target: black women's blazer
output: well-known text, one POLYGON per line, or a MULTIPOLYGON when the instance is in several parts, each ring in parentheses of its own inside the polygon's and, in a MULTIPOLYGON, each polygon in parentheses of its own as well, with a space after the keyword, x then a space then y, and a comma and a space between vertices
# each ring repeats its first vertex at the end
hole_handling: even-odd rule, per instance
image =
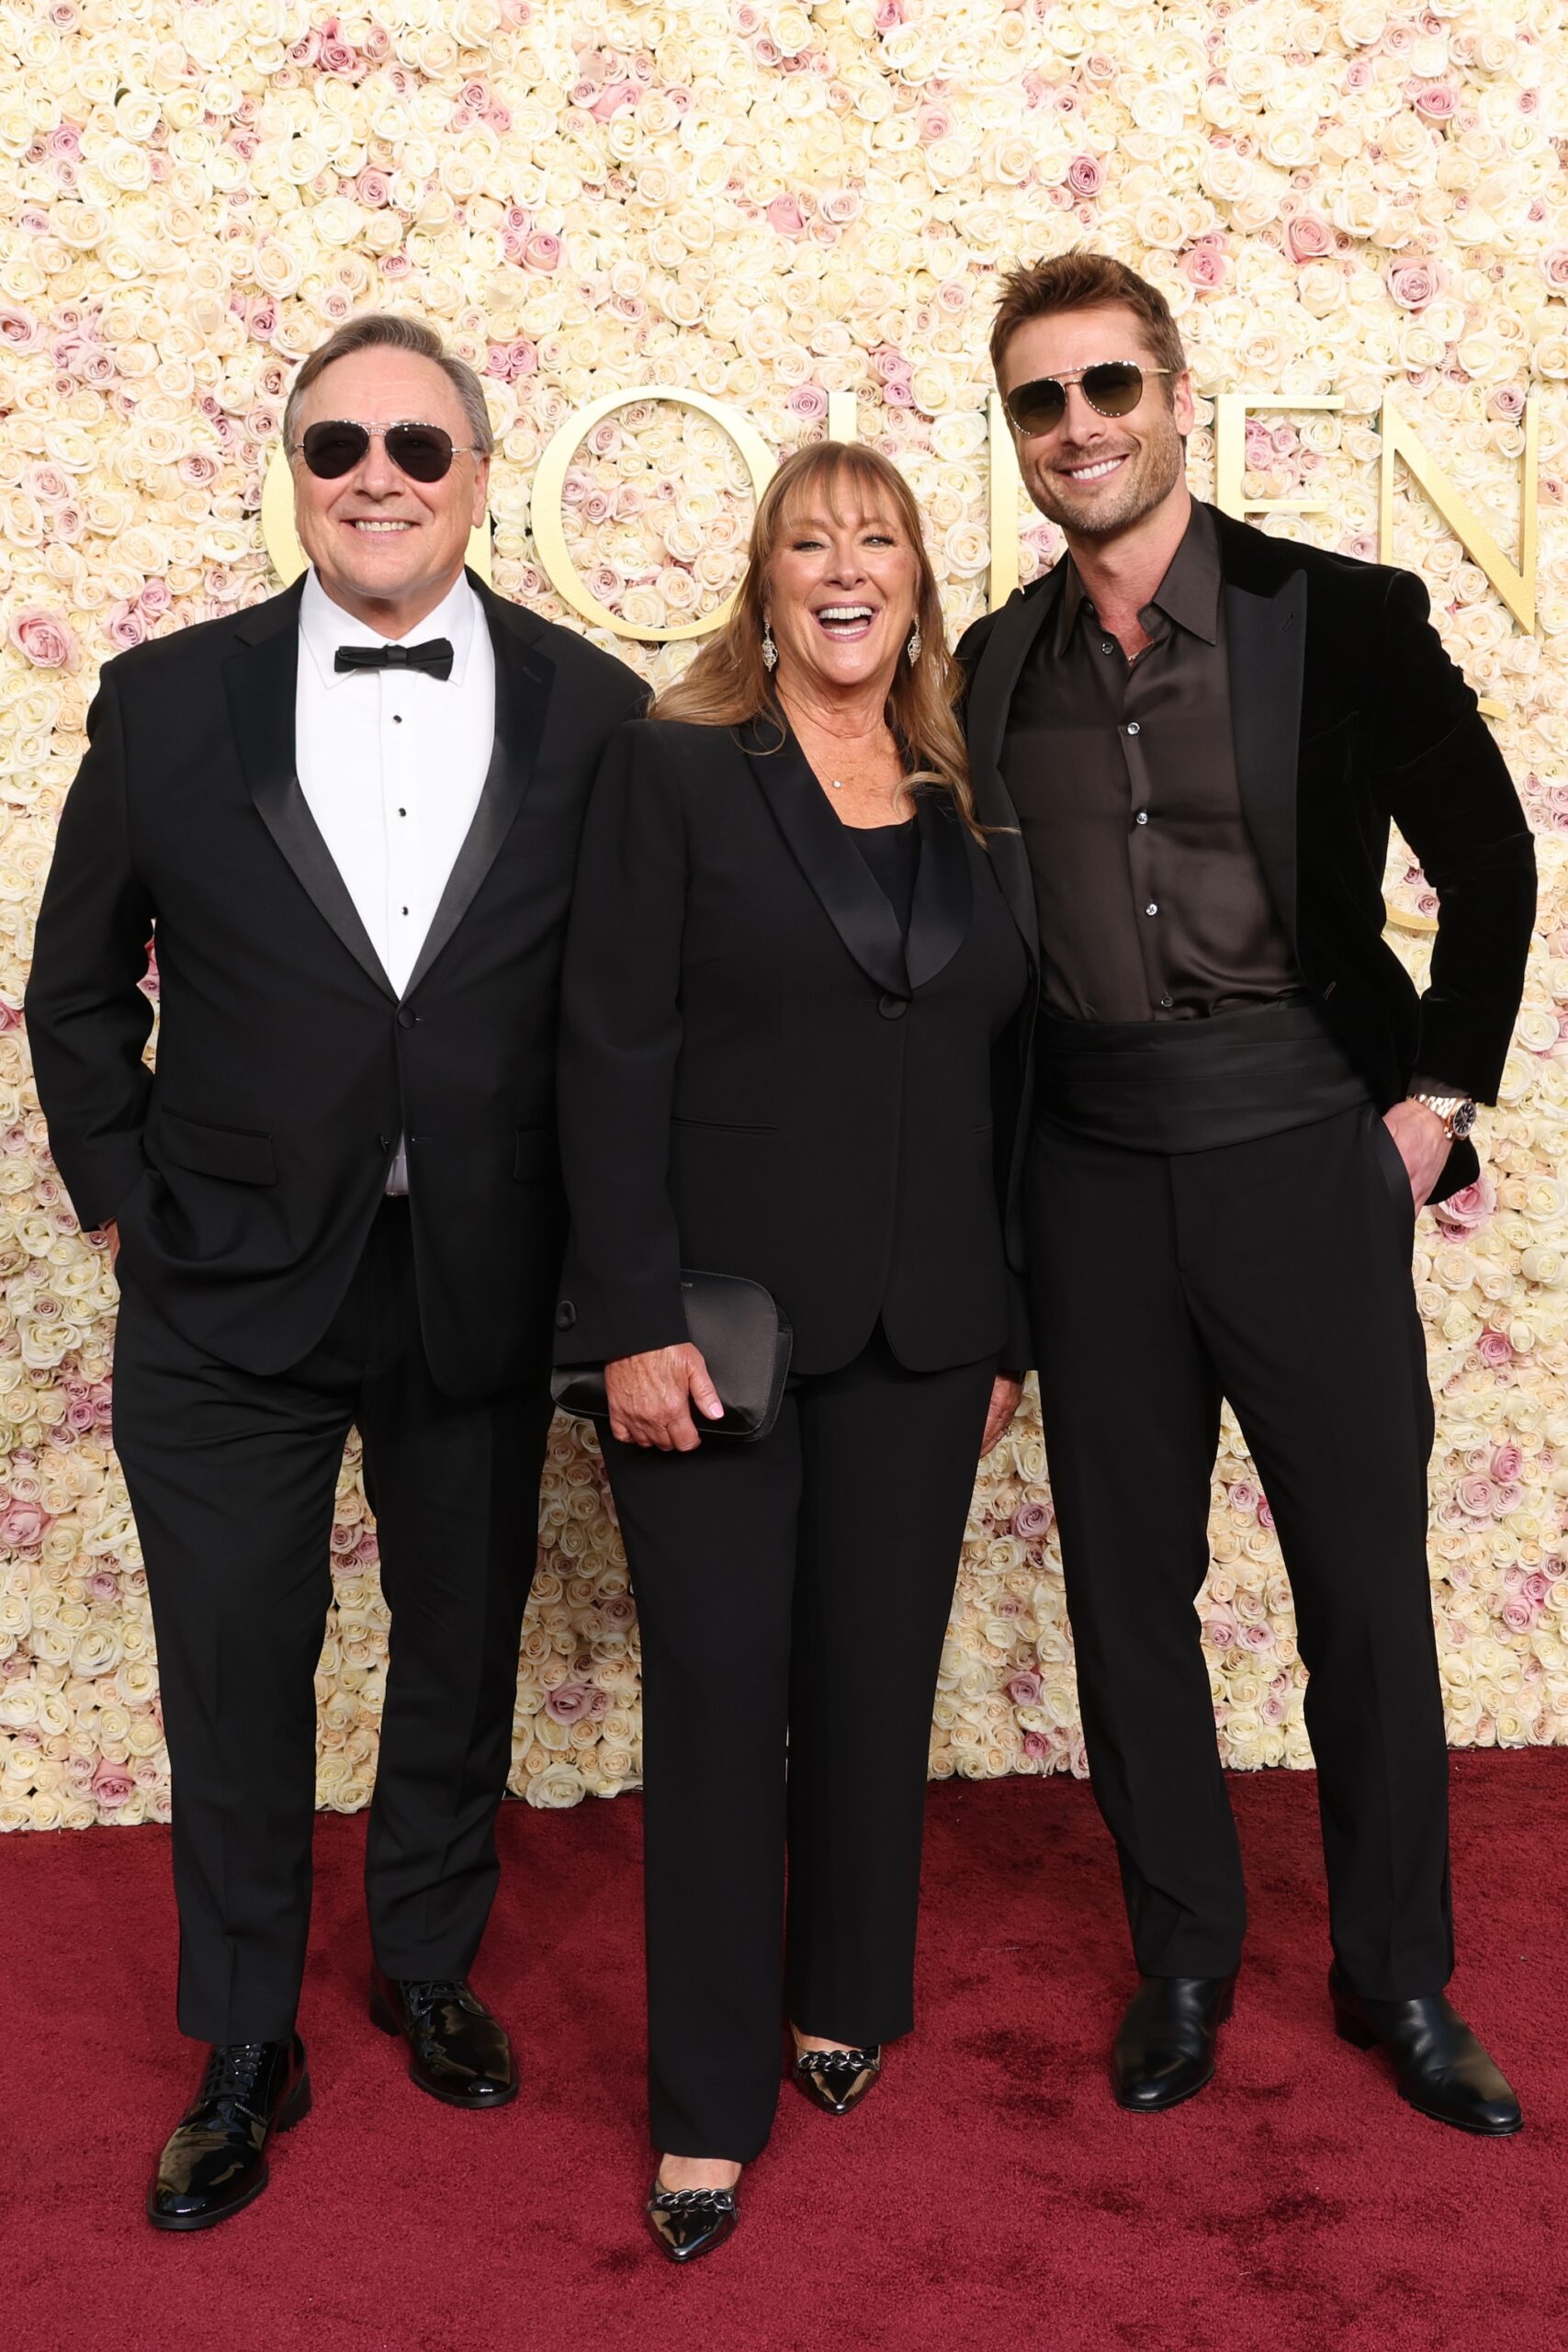
POLYGON ((881 1317, 896 1355, 910 1370, 939 1369, 990 1353, 1022 1365, 1028 1346, 1003 1244, 1004 1196, 1021 1100, 1022 1009, 1033 988, 1025 947, 985 852, 937 794, 918 795, 921 855, 908 938, 795 743, 769 720, 741 729, 639 720, 619 729, 597 783, 584 831, 567 952, 559 1088, 562 1153, 571 1221, 556 1354, 562 1363, 606 1361, 684 1340, 681 1266, 752 1277, 771 1290, 795 1329, 796 1369, 822 1373, 852 1360, 881 1317))
MULTIPOLYGON (((1413 574, 1280 539, 1218 512, 1236 766, 1249 833, 1303 978, 1383 1109, 1403 1097, 1416 1073, 1494 1101, 1522 991, 1535 900, 1533 843, 1506 768, 1469 687, 1429 622, 1427 592, 1413 574), (1391 818, 1417 856, 1440 904, 1428 990, 1421 997, 1385 939, 1382 887, 1391 818)), ((966 724, 980 816, 1006 825, 1010 806, 998 763, 1013 690, 1030 649, 1055 612, 1060 566, 970 628, 958 650, 970 679, 966 724)), ((998 857, 1016 905, 1031 891, 1021 838, 998 834, 998 857)), ((1445 1198, 1479 1171, 1472 1144, 1455 1144, 1433 1197, 1445 1198)))
POLYGON ((490 626, 497 676, 494 750, 477 810, 410 982, 399 999, 303 798, 294 757, 299 586, 256 606, 136 649, 106 665, 89 718, 90 748, 67 798, 39 920, 26 1013, 52 1150, 84 1226, 118 1220, 122 1269, 182 1333, 223 1360, 261 1374, 283 1371, 316 1344, 345 1291, 375 1215, 399 1133, 406 1135, 422 1329, 434 1378, 450 1395, 479 1395, 547 1366, 565 1218, 553 1120, 559 968, 573 867, 591 781, 606 738, 646 697, 633 673, 578 638, 494 594, 471 576, 490 626), (162 1005, 155 1078, 141 1060, 152 1011, 140 986, 154 934, 162 1005))

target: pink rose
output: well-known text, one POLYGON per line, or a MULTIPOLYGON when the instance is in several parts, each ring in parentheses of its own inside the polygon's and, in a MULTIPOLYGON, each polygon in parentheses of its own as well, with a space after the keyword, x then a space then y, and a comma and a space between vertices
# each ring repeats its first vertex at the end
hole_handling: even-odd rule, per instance
MULTIPOLYGON (((1023 1754, 1032 1760, 1038 1760, 1049 1753, 1046 1736, 1039 1732, 1032 1731, 1024 1735, 1021 1745, 1023 1754)), ((885 0, 885 5, 891 5, 891 0, 885 0)))
POLYGON ((1513 1363, 1514 1357, 1512 1345, 1506 1335, 1495 1329, 1487 1329, 1483 1332, 1477 1343, 1477 1352, 1483 1363, 1491 1368, 1505 1368, 1513 1363))
POLYGON ((384 172, 368 166, 361 171, 355 183, 355 189, 358 200, 369 209, 378 209, 386 206, 389 199, 389 180, 384 172))
POLYGON ((1200 243, 1192 246, 1179 259, 1179 266, 1189 282, 1200 290, 1211 290, 1224 284, 1228 273, 1228 263, 1224 254, 1209 245, 1200 243))
POLYGON ((526 239, 522 254, 525 268, 538 274, 549 274, 558 266, 562 252, 560 237, 549 232, 535 231, 526 239))
POLYGON ((547 1712, 558 1722, 570 1724, 591 1713, 592 1694, 587 1687, 581 1684, 567 1682, 551 1692, 546 1702, 547 1712))
POLYGON ((881 345, 870 354, 872 368, 885 383, 897 379, 908 379, 913 366, 894 346, 881 345))
POLYGON ((1024 1670, 1013 1676, 1005 1686, 1009 1697, 1016 1706, 1033 1706, 1039 1703, 1042 1693, 1042 1684, 1038 1673, 1032 1670, 1024 1670))
POLYGON ((1547 249, 1540 258, 1541 270, 1548 283, 1556 291, 1568 293, 1568 245, 1559 244, 1547 249))
POLYGON ((806 225, 804 214, 795 198, 786 193, 774 198, 766 207, 766 218, 778 234, 795 238, 803 232, 806 225))
POLYGON ((140 605, 127 600, 113 605, 103 624, 105 635, 117 652, 128 650, 144 640, 147 634, 146 616, 140 605))
POLYGON ((1286 247, 1291 258, 1299 264, 1321 258, 1334 251, 1334 234, 1329 223, 1319 214, 1309 210, 1293 215, 1286 226, 1286 247))
POLYGON ((1476 1181, 1432 1205, 1434 1214, 1445 1224, 1463 1232, 1473 1232, 1484 1226, 1495 1211, 1496 1200, 1495 1188, 1492 1180, 1483 1170, 1476 1181))
POLYGON ((13 1499, 0 1516, 0 1541, 9 1546, 25 1547, 39 1543, 50 1521, 50 1516, 36 1503, 13 1499))
POLYGON ((1105 181, 1104 166, 1098 158, 1085 153, 1074 156, 1068 167, 1066 184, 1075 197, 1081 200, 1094 198, 1100 192, 1105 181))
POLYGON ((1523 1464, 1522 1451, 1516 1443, 1506 1443, 1495 1450, 1490 1465, 1491 1475, 1500 1485, 1511 1485, 1519 1478, 1523 1464))
POLYGON ((28 352, 37 347, 42 338, 42 332, 37 321, 27 311, 12 305, 0 305, 0 344, 17 353, 28 352))
POLYGON ((1274 1515, 1266 1497, 1259 1495, 1257 1516, 1259 1526, 1269 1531, 1273 1530, 1276 1524, 1274 1515))
POLYGON ((919 117, 919 135, 923 143, 932 143, 951 136, 953 127, 953 119, 951 111, 940 106, 929 106, 922 109, 919 117))
POLYGON ((91 1787, 93 1794, 100 1806, 110 1809, 125 1804, 132 1793, 134 1785, 128 1769, 104 1760, 99 1762, 92 1776, 91 1787))
POLYGON ((1026 1543, 1039 1540, 1046 1534, 1052 1522, 1053 1513, 1050 1505, 1038 1501, 1028 1501, 1019 1506, 1012 1518, 1010 1531, 1015 1537, 1026 1543))
POLYGON ((1522 1593, 1510 1598, 1505 1604, 1501 1612, 1502 1623, 1512 1632, 1524 1633, 1531 1630, 1538 1621, 1539 1613, 1522 1593))
POLYGON ((1224 1651, 1234 1646, 1236 1641, 1236 1629, 1235 1622, 1231 1618, 1216 1615, 1202 1622, 1202 1637, 1214 1650, 1224 1651))
POLYGON ((1443 290, 1444 274, 1437 263, 1423 257, 1392 262, 1385 272, 1385 282, 1393 300, 1408 310, 1420 311, 1428 305, 1443 290))
POLYGON ((785 401, 785 410, 792 416, 807 423, 817 422, 825 417, 828 408, 828 395, 818 383, 808 381, 792 389, 785 401))
POLYGON ((1446 121, 1456 112, 1459 96, 1451 86, 1441 83, 1421 88, 1415 101, 1417 111, 1431 120, 1446 121))
POLYGON ((76 668, 80 650, 73 632, 64 619, 42 607, 24 607, 13 616, 9 628, 10 640, 31 664, 39 668, 76 668))
POLYGON ((589 110, 594 119, 602 123, 609 122, 620 111, 635 107, 641 95, 639 88, 630 82, 606 84, 596 96, 589 110))

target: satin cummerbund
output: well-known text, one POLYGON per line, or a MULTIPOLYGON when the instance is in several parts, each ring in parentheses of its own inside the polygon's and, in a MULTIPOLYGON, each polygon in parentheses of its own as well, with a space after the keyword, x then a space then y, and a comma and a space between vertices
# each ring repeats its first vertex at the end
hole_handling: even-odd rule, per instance
POLYGON ((1371 1102, 1371 1090, 1312 1001, 1299 996, 1206 1017, 1147 1023, 1100 1023, 1042 1016, 1036 1027, 1036 1114, 1090 1140, 1145 1152, 1177 1154, 1224 1148, 1313 1123, 1371 1102))

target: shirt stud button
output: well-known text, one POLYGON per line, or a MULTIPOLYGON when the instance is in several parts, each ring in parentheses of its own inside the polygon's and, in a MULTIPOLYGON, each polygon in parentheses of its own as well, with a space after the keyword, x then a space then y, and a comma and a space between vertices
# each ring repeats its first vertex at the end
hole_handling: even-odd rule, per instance
POLYGON ((1159 1002, 1162 1009, 1173 1009, 1173 999, 1168 995, 1160 997, 1159 1002))
POLYGON ((1140 826, 1146 825, 1149 820, 1148 812, 1141 810, 1136 813, 1135 821, 1140 826))
POLYGON ((1157 903, 1151 901, 1145 906, 1145 912, 1147 916, 1152 917, 1157 915, 1158 910, 1157 903))
POLYGON ((1141 727, 1139 722, 1134 721, 1129 723, 1126 730, 1129 736, 1134 737, 1140 734, 1141 727))
POLYGON ((398 714, 392 714, 392 723, 400 726, 402 722, 401 716, 398 714))
POLYGON ((1103 639, 1102 644, 1102 652, 1109 654, 1113 650, 1113 642, 1110 639, 1103 639))

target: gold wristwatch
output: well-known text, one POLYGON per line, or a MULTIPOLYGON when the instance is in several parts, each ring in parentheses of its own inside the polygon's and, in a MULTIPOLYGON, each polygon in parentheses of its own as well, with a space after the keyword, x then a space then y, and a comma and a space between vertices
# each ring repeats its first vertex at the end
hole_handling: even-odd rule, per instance
POLYGON ((1477 1104, 1473 1099, 1462 1094, 1438 1094, 1417 1091, 1407 1099, 1422 1103, 1438 1116, 1450 1141, 1461 1141, 1470 1134, 1477 1116, 1477 1104))

